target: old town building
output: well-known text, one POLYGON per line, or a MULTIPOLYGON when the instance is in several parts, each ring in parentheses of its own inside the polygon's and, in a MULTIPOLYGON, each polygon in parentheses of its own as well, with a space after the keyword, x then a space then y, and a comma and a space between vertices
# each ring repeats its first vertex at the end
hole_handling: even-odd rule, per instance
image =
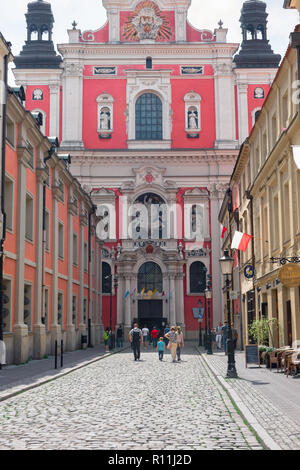
POLYGON ((90 340, 94 342, 100 342, 101 319, 99 315, 100 290, 99 286, 100 240, 96 240, 94 206, 89 196, 68 170, 69 155, 58 154, 55 139, 48 139, 40 132, 41 115, 32 114, 23 107, 18 95, 9 87, 7 102, 6 135, 5 197, 6 235, 4 246, 4 255, 3 290, 4 294, 3 325, 3 336, 6 347, 6 363, 23 363, 30 358, 41 359, 46 355, 54 352, 55 341, 64 342, 64 349, 71 351, 81 346, 82 336, 86 337, 89 320, 93 325, 90 340))
POLYGON ((26 108, 43 113, 45 134, 59 137, 61 150, 72 154, 71 172, 91 195, 100 219, 96 232, 104 243, 102 254, 102 317, 104 326, 109 326, 111 286, 103 281, 119 276, 113 287, 112 324, 121 323, 127 331, 135 318, 146 324, 181 323, 188 338, 196 337, 199 326, 197 310, 207 284, 207 275, 212 278, 213 302, 213 322, 218 322, 223 317, 222 284, 219 265, 221 242, 218 214, 238 153, 239 146, 249 133, 275 76, 280 57, 274 54, 268 42, 266 4, 258 0, 245 1, 240 19, 243 36, 243 45, 227 42, 227 30, 221 21, 216 29, 195 29, 186 18, 192 0, 102 0, 107 12, 107 22, 96 31, 80 31, 74 21, 72 29, 68 30, 69 42, 58 46, 59 56, 55 53, 52 37, 54 19, 49 2, 37 1, 29 3, 26 17, 28 34, 26 43, 16 60, 15 79, 26 88, 26 108))
POLYGON ((282 277, 282 266, 288 265, 290 270, 299 261, 300 245, 300 172, 293 155, 293 147, 300 144, 299 124, 298 71, 296 50, 289 47, 268 95, 250 135, 243 144, 230 182, 232 192, 231 210, 234 210, 234 195, 236 195, 238 212, 237 218, 241 232, 253 235, 252 241, 245 252, 240 252, 241 305, 243 312, 244 340, 250 342, 249 327, 254 320, 263 318, 275 319, 272 335, 272 342, 275 346, 289 345, 295 347, 300 345, 300 323, 299 308, 300 286, 292 287, 282 277), (248 267, 255 274, 251 279, 247 278, 248 267), (279 328, 275 327, 278 322, 279 328))

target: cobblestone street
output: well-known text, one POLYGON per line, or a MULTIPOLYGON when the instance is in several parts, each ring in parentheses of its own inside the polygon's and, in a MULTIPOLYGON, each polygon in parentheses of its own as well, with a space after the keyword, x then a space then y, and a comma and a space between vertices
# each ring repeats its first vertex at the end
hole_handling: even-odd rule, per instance
POLYGON ((135 362, 129 349, 119 354, 115 354, 46 384, 13 397, 0 403, 0 424, 1 428, 0 449, 69 449, 158 450, 243 449, 262 449, 255 436, 244 423, 225 392, 199 355, 195 348, 188 346, 184 352, 182 363, 172 364, 169 352, 160 363, 156 354, 149 347, 147 352, 142 351, 141 362, 135 362))

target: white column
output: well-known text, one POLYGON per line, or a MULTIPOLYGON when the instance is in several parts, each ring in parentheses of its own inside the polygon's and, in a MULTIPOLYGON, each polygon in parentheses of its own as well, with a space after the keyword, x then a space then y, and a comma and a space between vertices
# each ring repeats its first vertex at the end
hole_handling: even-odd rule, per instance
POLYGON ((57 170, 54 167, 53 171, 52 194, 52 306, 51 329, 51 352, 54 353, 55 341, 60 341, 61 327, 58 323, 58 205, 59 199, 61 194, 59 189, 56 185, 57 170))
POLYGON ((14 330, 15 334, 14 343, 14 362, 17 364, 24 362, 28 359, 28 328, 24 321, 24 277, 25 255, 25 237, 26 215, 26 171, 28 160, 28 156, 24 147, 18 147, 18 196, 17 231, 16 252, 18 255, 16 265, 16 284, 15 307, 15 317, 14 330))
POLYGON ((237 81, 237 90, 238 112, 238 117, 239 139, 239 144, 242 144, 249 135, 249 126, 248 103, 248 83, 244 82, 237 81))
POLYGON ((54 137, 58 137, 59 139, 60 119, 60 85, 59 83, 55 83, 53 84, 49 84, 50 96, 50 104, 49 127, 49 136, 54 137))
POLYGON ((186 29, 187 19, 187 8, 177 7, 176 6, 175 15, 175 41, 185 42, 187 39, 187 33, 186 29))
POLYGON ((84 146, 82 140, 82 132, 83 100, 83 65, 78 62, 66 62, 63 78, 63 131, 61 147, 65 147, 78 149, 82 149, 84 146))
POLYGON ((111 9, 107 10, 107 15, 109 23, 109 41, 112 42, 119 42, 120 40, 120 17, 119 10, 116 8, 109 8, 111 9))
POLYGON ((184 273, 182 272, 177 275, 176 285, 177 283, 176 290, 178 294, 177 299, 178 299, 177 304, 177 321, 184 329, 185 325, 184 306, 184 291, 183 287, 184 277, 184 273))
MULTIPOLYGON (((132 321, 131 310, 131 298, 129 294, 125 300, 124 298, 125 310, 125 328, 130 328, 131 326, 132 321)), ((131 275, 129 274, 125 274, 125 292, 130 291, 131 283, 131 275)))
POLYGON ((35 319, 33 328, 34 338, 33 357, 36 359, 42 359, 46 351, 46 331, 45 326, 42 322, 41 319, 44 308, 44 297, 43 280, 44 276, 43 269, 43 256, 44 258, 43 249, 43 188, 44 182, 47 177, 47 171, 42 167, 36 169, 37 190, 36 193, 36 268, 35 301, 35 319))
POLYGON ((219 149, 230 149, 237 148, 238 143, 236 139, 236 122, 235 107, 234 78, 232 68, 232 60, 228 61, 228 59, 219 59, 214 68, 215 72, 215 100, 216 122, 216 138, 215 147, 219 149))
POLYGON ((170 280, 170 293, 169 297, 170 307, 170 319, 169 317, 170 324, 175 325, 176 325, 176 299, 175 280, 175 275, 173 274, 171 274, 169 278, 170 280))
POLYGON ((72 351, 76 349, 76 345, 75 326, 73 319, 73 217, 76 213, 76 208, 73 203, 73 189, 71 185, 68 190, 68 231, 67 235, 68 239, 68 272, 67 295, 67 350, 72 351))

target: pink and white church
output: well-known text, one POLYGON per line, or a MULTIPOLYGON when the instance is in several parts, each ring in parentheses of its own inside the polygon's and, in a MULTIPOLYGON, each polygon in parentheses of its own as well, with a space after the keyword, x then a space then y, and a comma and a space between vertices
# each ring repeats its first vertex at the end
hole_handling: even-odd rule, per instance
POLYGON ((267 38, 267 21, 266 4, 258 0, 245 0, 241 13, 241 44, 227 42, 228 31, 216 16, 216 30, 205 24, 199 30, 187 20, 191 0, 101 0, 107 12, 107 21, 95 31, 78 29, 75 21, 68 31, 69 43, 57 44, 58 54, 54 50, 53 33, 54 19, 50 3, 40 0, 29 3, 26 16, 28 36, 22 51, 15 61, 14 73, 17 84, 26 88, 26 108, 43 114, 43 128, 46 136, 58 136, 60 143, 60 152, 71 154, 70 170, 91 196, 97 208, 98 221, 97 234, 103 243, 101 265, 102 282, 101 311, 103 326, 120 324, 127 330, 137 318, 142 325, 180 324, 189 339, 198 337, 199 324, 196 309, 204 305, 204 292, 210 281, 212 292, 210 313, 214 326, 223 318, 223 282, 219 266, 221 254, 221 232, 218 215, 241 144, 249 134, 277 71, 281 56, 274 54, 267 38))

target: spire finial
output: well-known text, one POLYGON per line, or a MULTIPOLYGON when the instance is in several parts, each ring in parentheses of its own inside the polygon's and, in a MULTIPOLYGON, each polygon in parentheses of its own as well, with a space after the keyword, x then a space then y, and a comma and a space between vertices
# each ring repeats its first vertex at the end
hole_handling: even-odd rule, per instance
POLYGON ((75 30, 78 24, 79 23, 76 23, 75 19, 72 24, 74 30, 75 30))
POLYGON ((221 19, 220 20, 218 24, 219 25, 219 29, 222 29, 224 23, 223 23, 221 19))

